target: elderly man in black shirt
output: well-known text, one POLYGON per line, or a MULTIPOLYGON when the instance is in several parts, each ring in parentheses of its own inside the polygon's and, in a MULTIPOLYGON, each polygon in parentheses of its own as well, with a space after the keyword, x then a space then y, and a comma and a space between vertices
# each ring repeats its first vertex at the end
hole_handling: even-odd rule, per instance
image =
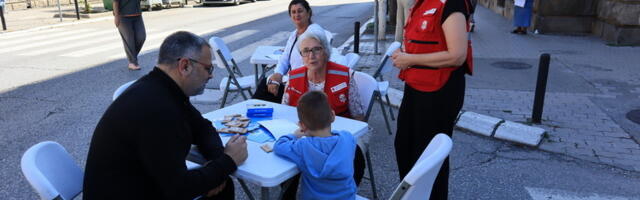
POLYGON ((193 199, 199 196, 215 199, 234 199, 233 183, 229 177, 247 157, 246 138, 242 136, 234 136, 224 147, 211 122, 201 116, 200 112, 193 107, 188 97, 202 93, 206 82, 212 77, 211 48, 205 39, 188 32, 176 32, 165 39, 160 48, 158 66, 133 84, 109 106, 95 129, 87 159, 84 181, 84 199, 193 199), (200 168, 189 170, 184 162, 192 144, 196 145, 199 151, 208 161, 200 168))

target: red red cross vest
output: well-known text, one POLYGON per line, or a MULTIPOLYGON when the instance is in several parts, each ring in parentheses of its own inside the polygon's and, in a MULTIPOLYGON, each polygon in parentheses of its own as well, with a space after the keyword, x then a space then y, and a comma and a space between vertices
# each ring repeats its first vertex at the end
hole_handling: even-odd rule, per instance
MULTIPOLYGON (((345 66, 332 62, 327 62, 327 69, 324 92, 328 97, 328 100, 334 112, 339 116, 351 118, 348 107, 349 101, 348 97, 349 85, 349 68, 345 66)), ((303 66, 289 72, 289 84, 285 91, 287 93, 289 100, 289 105, 293 106, 297 106, 299 98, 308 91, 307 67, 303 66)))
MULTIPOLYGON (((444 51, 448 50, 443 29, 441 24, 446 0, 418 0, 411 10, 411 14, 404 27, 404 37, 403 41, 404 51, 411 54, 420 54, 444 51)), ((438 90, 447 82, 451 73, 459 67, 434 68, 427 66, 414 66, 400 71, 399 78, 404 81, 413 88, 425 92, 430 92, 438 90)), ((466 62, 468 67, 467 73, 471 74, 473 69, 471 43, 469 40, 468 45, 466 62)), ((468 2, 464 0, 468 9, 469 7, 468 2)), ((469 27, 467 22, 467 32, 469 27)))

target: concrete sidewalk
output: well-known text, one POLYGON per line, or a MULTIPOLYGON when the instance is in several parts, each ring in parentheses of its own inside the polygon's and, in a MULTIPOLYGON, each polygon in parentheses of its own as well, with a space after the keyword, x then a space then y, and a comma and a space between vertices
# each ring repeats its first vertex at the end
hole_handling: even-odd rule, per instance
MULTIPOLYGON (((475 17, 478 26, 471 35, 474 51, 475 72, 473 76, 467 76, 467 89, 463 110, 470 111, 506 120, 529 124, 532 109, 539 54, 550 53, 552 57, 545 100, 542 125, 532 125, 545 129, 548 133, 537 148, 546 151, 561 154, 630 171, 640 171, 640 126, 625 117, 629 111, 640 108, 640 76, 640 47, 619 47, 609 46, 596 37, 586 36, 538 35, 537 34, 519 35, 510 34, 511 22, 479 5, 475 17)), ((355 69, 373 74, 382 57, 373 53, 374 49, 373 37, 370 32, 361 36, 360 51, 361 58, 355 69)), ((392 104, 399 104, 404 84, 397 77, 398 72, 395 68, 392 73, 385 75, 385 80, 391 80, 391 87, 396 89, 398 95, 392 95, 392 104)), ((393 39, 393 33, 388 31, 387 40, 379 43, 379 52, 384 52, 393 39)))

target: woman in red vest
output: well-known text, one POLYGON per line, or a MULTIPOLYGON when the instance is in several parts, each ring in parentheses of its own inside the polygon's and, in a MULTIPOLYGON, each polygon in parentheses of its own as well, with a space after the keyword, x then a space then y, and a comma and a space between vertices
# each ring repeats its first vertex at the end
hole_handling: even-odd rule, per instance
MULTIPOLYGON (((404 94, 398 117, 398 128, 395 140, 395 147, 400 179, 404 178, 411 169, 432 138, 439 133, 445 133, 451 136, 456 118, 463 104, 465 89, 465 82, 464 73, 472 73, 472 63, 471 46, 468 37, 468 19, 470 8, 469 0, 417 0, 413 7, 404 29, 403 46, 402 50, 398 50, 392 55, 393 63, 400 71, 399 78, 405 82, 404 94)), ((448 181, 449 163, 447 158, 444 162, 433 186, 431 199, 448 199, 448 181)))
MULTIPOLYGON (((358 89, 355 81, 350 81, 354 71, 345 66, 329 61, 331 49, 323 29, 306 29, 308 30, 299 37, 299 52, 302 57, 304 66, 293 70, 289 72, 289 81, 286 86, 282 101, 282 104, 296 106, 299 98, 308 91, 323 91, 327 96, 332 109, 337 116, 352 118, 358 120, 363 120, 365 112, 363 106, 358 97, 358 89)), ((365 165, 363 153, 360 147, 356 146, 356 154, 354 160, 354 179, 357 185, 361 182, 364 172, 365 165)), ((297 185, 295 181, 291 185, 297 185)))

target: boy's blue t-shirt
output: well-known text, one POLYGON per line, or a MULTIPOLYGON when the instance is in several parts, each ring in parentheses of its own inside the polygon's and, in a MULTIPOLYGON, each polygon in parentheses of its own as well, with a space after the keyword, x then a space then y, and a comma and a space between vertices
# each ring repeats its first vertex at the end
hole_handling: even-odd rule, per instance
POLYGON ((301 192, 300 197, 303 199, 355 199, 355 195, 357 190, 353 176, 354 171, 353 165, 356 143, 352 135, 345 131, 334 131, 332 137, 306 137, 298 139, 292 134, 283 136, 278 139, 274 146, 274 151, 277 155, 296 163, 302 175, 301 182, 301 192))

